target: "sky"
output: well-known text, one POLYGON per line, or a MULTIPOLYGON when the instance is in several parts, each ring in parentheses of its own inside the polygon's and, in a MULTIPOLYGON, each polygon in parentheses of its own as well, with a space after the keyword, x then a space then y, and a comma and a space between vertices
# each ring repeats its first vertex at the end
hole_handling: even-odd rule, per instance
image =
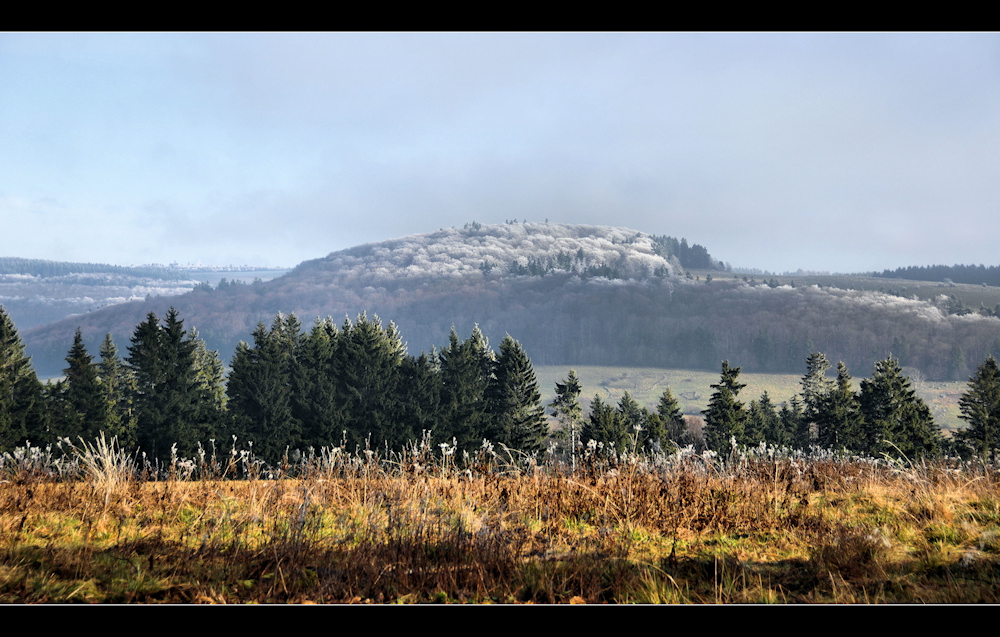
POLYGON ((501 223, 509 219, 622 226, 699 243, 733 266, 771 270, 865 271, 913 265, 970 263, 1000 266, 1000 34, 670 34, 534 33, 6 34, 0 40, 0 256, 127 264, 158 263, 244 264, 288 267, 350 246, 476 222, 501 223))

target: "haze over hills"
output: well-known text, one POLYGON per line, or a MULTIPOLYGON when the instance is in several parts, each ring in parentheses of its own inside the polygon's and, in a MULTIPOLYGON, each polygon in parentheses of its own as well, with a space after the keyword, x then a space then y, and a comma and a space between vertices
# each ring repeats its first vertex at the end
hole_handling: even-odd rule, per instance
POLYGON ((446 343, 452 326, 466 336, 476 323, 496 342, 507 332, 520 341, 536 364, 619 365, 716 369, 723 358, 750 370, 800 373, 809 351, 823 351, 833 360, 845 360, 856 376, 867 375, 873 361, 890 353, 933 378, 962 378, 989 353, 1000 353, 1000 319, 977 313, 953 313, 942 299, 922 300, 884 292, 803 285, 790 280, 746 281, 732 274, 702 246, 626 228, 542 223, 473 224, 354 247, 303 263, 281 278, 247 284, 203 285, 184 295, 130 302, 23 331, 27 349, 41 375, 58 375, 76 327, 80 326, 91 352, 109 331, 124 353, 135 326, 151 311, 162 317, 171 305, 226 360, 239 340, 248 340, 258 321, 269 323, 277 312, 296 313, 308 329, 313 318, 329 316, 353 318, 363 311, 396 323, 412 354, 446 343))

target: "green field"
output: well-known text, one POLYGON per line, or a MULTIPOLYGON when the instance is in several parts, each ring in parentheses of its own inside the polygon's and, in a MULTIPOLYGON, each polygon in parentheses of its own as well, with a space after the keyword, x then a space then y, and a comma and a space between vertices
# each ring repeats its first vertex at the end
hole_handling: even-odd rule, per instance
MULTIPOLYGON (((640 404, 654 409, 665 388, 669 387, 679 402, 683 413, 691 415, 700 415, 702 410, 706 409, 713 390, 710 385, 719 381, 719 373, 696 370, 587 366, 574 366, 583 388, 582 397, 586 405, 594 395, 617 403, 626 390, 640 404)), ((943 429, 964 428, 964 421, 960 420, 958 402, 968 383, 955 381, 949 382, 915 380, 913 384, 918 394, 929 405, 936 423, 943 429)), ((738 396, 746 404, 767 391, 775 405, 788 400, 801 390, 801 375, 781 374, 743 373, 739 379, 747 385, 738 396)), ((547 405, 555 396, 555 383, 564 380, 570 368, 566 366, 536 366, 535 369, 542 395, 543 404, 547 405)), ((859 388, 860 378, 855 378, 855 390, 859 388)))

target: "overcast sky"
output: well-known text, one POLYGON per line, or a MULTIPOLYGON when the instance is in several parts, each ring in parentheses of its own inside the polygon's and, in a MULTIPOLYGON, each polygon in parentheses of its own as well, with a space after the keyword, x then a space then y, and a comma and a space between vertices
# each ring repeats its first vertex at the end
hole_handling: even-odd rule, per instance
POLYGON ((986 34, 1 34, 0 47, 0 255, 129 264, 156 262, 288 266, 350 246, 467 223, 500 223, 508 219, 613 225, 687 238, 734 265, 775 270, 856 271, 935 263, 1000 263, 1000 35, 986 34))

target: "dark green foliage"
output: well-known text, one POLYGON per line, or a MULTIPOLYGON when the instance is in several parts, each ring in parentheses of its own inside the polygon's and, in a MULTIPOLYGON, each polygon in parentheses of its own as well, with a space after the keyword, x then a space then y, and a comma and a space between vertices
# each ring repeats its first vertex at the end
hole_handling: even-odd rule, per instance
POLYGON ((109 332, 100 346, 101 361, 99 365, 99 379, 101 396, 104 402, 105 420, 104 429, 108 436, 117 438, 122 448, 131 450, 137 442, 136 437, 137 422, 133 407, 133 401, 135 393, 135 382, 130 371, 119 357, 117 348, 109 332))
POLYGON ((60 385, 59 391, 53 392, 54 410, 57 414, 52 424, 53 432, 58 437, 68 437, 75 441, 79 437, 89 441, 96 439, 106 428, 108 417, 108 406, 103 397, 99 381, 99 371, 85 347, 82 338, 81 331, 77 329, 72 346, 66 358, 68 366, 64 371, 65 380, 60 385))
POLYGON ((823 401, 834 385, 826 376, 826 372, 830 369, 830 364, 825 355, 819 352, 811 352, 806 361, 807 370, 801 381, 802 393, 803 416, 795 435, 795 444, 801 448, 805 448, 817 442, 817 419, 823 401))
POLYGON ((135 375, 134 407, 137 419, 137 437, 139 445, 148 454, 161 460, 169 459, 172 446, 176 444, 179 455, 190 457, 196 452, 197 442, 215 437, 219 419, 215 389, 206 385, 211 375, 198 368, 197 341, 188 338, 176 310, 171 307, 161 327, 155 314, 149 313, 146 320, 136 328, 129 349, 128 365, 135 375))
POLYGON ((441 425, 435 433, 435 441, 451 443, 454 439, 461 450, 469 450, 481 444, 490 424, 486 393, 492 374, 495 357, 489 349, 487 340, 477 325, 467 341, 460 342, 455 329, 451 332, 449 346, 439 353, 442 387, 441 398, 442 420, 441 425))
POLYGON ((42 387, 30 364, 30 359, 24 355, 24 347, 16 328, 3 306, 0 304, 0 450, 9 450, 27 440, 37 443, 49 437, 44 422, 43 396, 42 387))
POLYGON ((339 358, 340 338, 339 328, 329 319, 317 320, 309 334, 303 337, 292 373, 292 388, 291 405, 293 416, 302 426, 304 439, 316 447, 340 445, 346 427, 347 415, 338 395, 338 381, 342 364, 339 358))
POLYGON ((1000 445, 1000 368, 995 357, 989 356, 979 367, 969 381, 968 389, 960 400, 961 418, 969 424, 968 428, 956 434, 956 438, 973 449, 976 454, 984 458, 992 457, 1000 445))
POLYGON ((793 446, 797 437, 797 433, 801 430, 804 419, 802 404, 798 396, 793 396, 787 403, 783 403, 779 411, 779 417, 781 426, 777 436, 768 442, 780 446, 793 446))
POLYGON ((786 444, 783 425, 775 407, 766 390, 758 400, 752 400, 748 407, 747 419, 745 425, 744 439, 747 445, 756 445, 762 442, 774 445, 786 444))
POLYGON ((710 386, 715 390, 709 402, 708 409, 703 412, 706 422, 705 431, 706 443, 710 449, 726 456, 732 451, 732 441, 734 438, 737 444, 745 444, 745 424, 747 415, 741 402, 737 400, 738 394, 746 385, 737 381, 741 367, 730 367, 728 361, 723 361, 720 382, 710 386))
POLYGON ((279 314, 274 320, 269 331, 261 322, 253 333, 254 345, 252 349, 245 341, 239 344, 233 357, 227 388, 229 412, 234 432, 240 439, 253 443, 255 453, 270 462, 277 461, 287 448, 297 446, 300 441, 300 428, 292 415, 292 375, 298 348, 299 336, 299 325, 293 314, 286 318, 279 314))
POLYGON ((648 414, 646 419, 645 444, 650 447, 658 447, 660 450, 670 452, 693 443, 678 402, 668 387, 660 397, 655 413, 648 414))
POLYGON ((508 334, 500 344, 500 355, 496 359, 493 377, 487 389, 487 399, 491 423, 488 437, 491 441, 530 453, 542 451, 547 431, 547 426, 534 371, 528 358, 520 344, 508 334))
POLYGON ((911 387, 909 379, 903 375, 897 360, 891 357, 875 363, 871 379, 862 380, 859 401, 865 429, 865 452, 874 455, 887 454, 911 459, 936 453, 941 449, 941 437, 928 408, 911 387))
POLYGON ((604 403, 596 394, 591 404, 590 416, 584 425, 581 439, 585 444, 592 440, 614 448, 620 452, 626 449, 628 434, 627 424, 621 413, 610 405, 604 403))
POLYGON ((571 369, 564 383, 556 383, 555 389, 556 396, 549 406, 554 410, 554 414, 562 426, 559 432, 561 439, 568 439, 572 449, 580 442, 580 437, 583 418, 582 413, 582 407, 578 398, 583 391, 575 370, 571 369))
POLYGON ((818 407, 816 418, 819 446, 837 450, 844 449, 855 452, 864 452, 866 444, 864 434, 863 418, 857 398, 852 388, 851 377, 844 362, 838 362, 838 376, 834 386, 822 398, 818 407))
POLYGON ((346 320, 340 332, 339 358, 342 363, 338 387, 344 411, 347 416, 346 426, 349 442, 397 448, 405 441, 413 439, 415 433, 404 428, 398 418, 400 371, 406 352, 395 325, 391 323, 384 328, 376 315, 370 320, 363 312, 353 325, 346 320))

